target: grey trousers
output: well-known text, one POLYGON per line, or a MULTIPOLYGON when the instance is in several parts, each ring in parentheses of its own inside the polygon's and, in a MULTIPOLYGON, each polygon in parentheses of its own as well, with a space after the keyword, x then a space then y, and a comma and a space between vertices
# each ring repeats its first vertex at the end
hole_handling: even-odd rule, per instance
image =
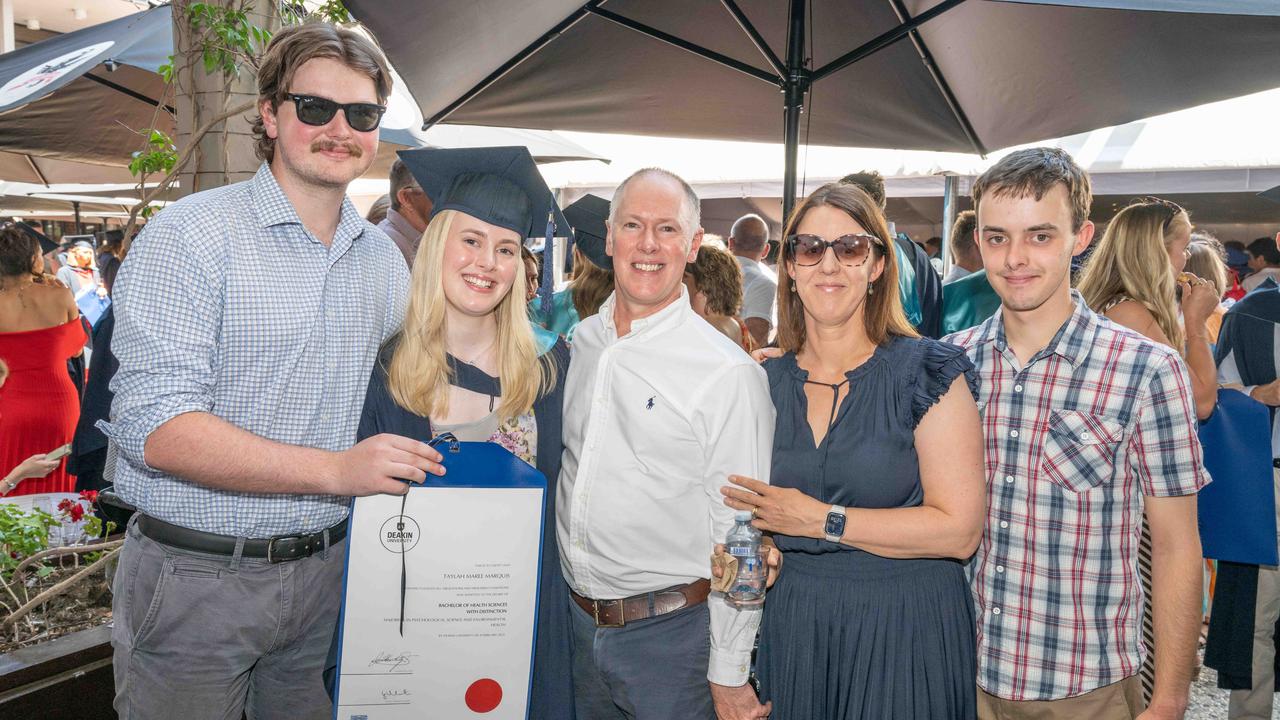
POLYGON ((320 555, 275 565, 262 560, 196 553, 165 546, 144 536, 131 521, 113 587, 115 709, 123 720, 177 719, 186 720, 240 720, 242 712, 251 720, 318 720, 331 718, 332 706, 322 684, 322 672, 338 616, 346 540, 320 555))
MULTIPOLYGON (((1276 622, 1280 617, 1280 567, 1258 566, 1258 573, 1252 656, 1252 690, 1231 690, 1228 717, 1232 720, 1269 720, 1273 717, 1275 640, 1273 636, 1276 622)), ((1277 502, 1277 522, 1280 527, 1280 468, 1273 471, 1277 502)))
POLYGON ((707 677, 710 643, 708 606, 704 602, 669 614, 632 623, 620 628, 597 628, 592 617, 574 603, 571 608, 573 632, 573 680, 577 720, 716 720, 707 677))

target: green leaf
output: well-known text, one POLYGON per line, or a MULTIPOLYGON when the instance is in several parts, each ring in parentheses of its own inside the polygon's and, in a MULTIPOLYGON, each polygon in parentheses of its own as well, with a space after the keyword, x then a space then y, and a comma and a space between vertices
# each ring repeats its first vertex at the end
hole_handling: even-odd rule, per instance
POLYGON ((36 572, 36 576, 40 578, 44 578, 49 576, 54 572, 54 568, 50 566, 46 565, 40 565, 36 572))

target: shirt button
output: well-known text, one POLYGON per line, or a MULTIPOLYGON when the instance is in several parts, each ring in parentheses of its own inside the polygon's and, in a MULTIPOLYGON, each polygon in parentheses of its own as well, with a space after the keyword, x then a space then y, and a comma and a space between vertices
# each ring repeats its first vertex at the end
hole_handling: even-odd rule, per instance
POLYGON ((992 614, 995 615, 1000 615, 1002 610, 998 607, 996 607, 992 609, 992 614))
POLYGON ((1001 521, 999 524, 1001 529, 1007 529, 1009 525, 1010 524, 1006 521, 1001 521))
POLYGON ((1019 437, 1019 431, 1017 430, 1012 430, 1010 433, 1010 437, 1015 438, 1019 437))
POLYGON ((1006 570, 1005 569, 1003 565, 998 565, 996 568, 997 573, 1002 573, 1006 570))
POLYGON ((1091 439, 1091 434, 1086 431, 1080 433, 1080 440, 1087 442, 1091 439))
POLYGON ((1016 384, 1013 388, 1015 392, 1019 393, 1023 391, 1023 385, 1019 384, 1016 384))
POLYGON ((1006 475, 1004 479, 1006 483, 1010 483, 1014 482, 1014 477, 1011 475, 1006 475))

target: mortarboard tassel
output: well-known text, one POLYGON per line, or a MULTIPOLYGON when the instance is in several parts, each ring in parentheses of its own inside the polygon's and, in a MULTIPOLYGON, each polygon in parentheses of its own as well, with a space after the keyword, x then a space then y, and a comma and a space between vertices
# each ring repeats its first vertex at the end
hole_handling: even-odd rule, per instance
POLYGON ((539 292, 541 314, 549 319, 552 309, 552 297, 554 277, 554 240, 553 236, 555 228, 553 215, 549 215, 547 220, 543 258, 542 275, 539 292))

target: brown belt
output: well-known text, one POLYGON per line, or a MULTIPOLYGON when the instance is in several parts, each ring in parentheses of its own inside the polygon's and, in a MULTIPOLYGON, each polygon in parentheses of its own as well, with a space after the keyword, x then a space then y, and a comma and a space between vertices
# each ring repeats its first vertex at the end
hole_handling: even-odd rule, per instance
POLYGON ((572 598, 581 609, 594 618, 597 627, 622 627, 627 623, 663 615, 705 602, 710 592, 710 580, 702 579, 691 583, 621 599, 607 600, 592 600, 571 591, 572 598))

